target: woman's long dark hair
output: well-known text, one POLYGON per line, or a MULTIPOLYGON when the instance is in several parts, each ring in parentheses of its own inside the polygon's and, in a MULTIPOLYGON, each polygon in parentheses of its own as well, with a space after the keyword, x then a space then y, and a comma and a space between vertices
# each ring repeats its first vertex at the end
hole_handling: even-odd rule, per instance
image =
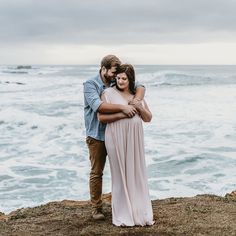
MULTIPOLYGON (((118 67, 117 74, 124 73, 127 75, 129 82, 129 89, 132 94, 135 94, 136 90, 135 89, 135 72, 133 66, 130 64, 122 64, 118 67)), ((122 90, 117 86, 117 82, 116 84, 116 88, 119 90, 122 90)))

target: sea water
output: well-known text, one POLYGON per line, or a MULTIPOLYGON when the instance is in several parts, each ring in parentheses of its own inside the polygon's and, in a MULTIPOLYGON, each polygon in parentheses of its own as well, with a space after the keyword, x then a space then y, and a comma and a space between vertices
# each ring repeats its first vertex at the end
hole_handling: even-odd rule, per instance
MULTIPOLYGON (((99 66, 40 66, 22 67, 2 65, 0 69, 0 211, 7 213, 18 208, 37 205, 52 201, 65 199, 80 200, 89 199, 89 189, 88 184, 90 165, 85 139, 85 134, 83 110, 83 81, 98 74, 99 66)), ((181 197, 207 193, 221 195, 236 189, 236 66, 140 66, 135 66, 137 79, 146 86, 146 94, 145 98, 153 115, 152 123, 144 123, 145 139, 145 151, 150 193, 152 199, 160 199, 170 197, 181 197)), ((109 162, 107 161, 104 175, 103 192, 110 192, 110 179, 109 162)))

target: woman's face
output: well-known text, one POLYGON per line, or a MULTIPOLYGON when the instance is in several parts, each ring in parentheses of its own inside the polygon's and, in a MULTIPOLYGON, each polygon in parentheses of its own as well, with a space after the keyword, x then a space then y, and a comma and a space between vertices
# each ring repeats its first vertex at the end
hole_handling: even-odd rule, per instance
POLYGON ((121 74, 117 74, 116 79, 116 81, 118 88, 124 91, 127 90, 129 90, 129 81, 127 76, 126 73, 119 73, 121 74))

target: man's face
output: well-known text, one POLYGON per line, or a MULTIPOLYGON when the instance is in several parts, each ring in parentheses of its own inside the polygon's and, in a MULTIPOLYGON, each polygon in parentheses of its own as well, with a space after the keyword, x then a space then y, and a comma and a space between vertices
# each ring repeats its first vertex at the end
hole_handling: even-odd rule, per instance
POLYGON ((105 69, 105 71, 104 75, 105 79, 109 82, 114 79, 115 79, 116 75, 116 69, 118 68, 114 67, 109 68, 111 69, 105 69))

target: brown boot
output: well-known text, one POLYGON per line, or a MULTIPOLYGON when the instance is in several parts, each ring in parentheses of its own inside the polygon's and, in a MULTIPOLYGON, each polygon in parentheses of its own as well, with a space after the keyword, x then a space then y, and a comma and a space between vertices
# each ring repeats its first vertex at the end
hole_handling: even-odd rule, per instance
POLYGON ((103 214, 101 209, 95 209, 92 214, 93 219, 96 220, 105 220, 105 218, 104 214, 103 214))

